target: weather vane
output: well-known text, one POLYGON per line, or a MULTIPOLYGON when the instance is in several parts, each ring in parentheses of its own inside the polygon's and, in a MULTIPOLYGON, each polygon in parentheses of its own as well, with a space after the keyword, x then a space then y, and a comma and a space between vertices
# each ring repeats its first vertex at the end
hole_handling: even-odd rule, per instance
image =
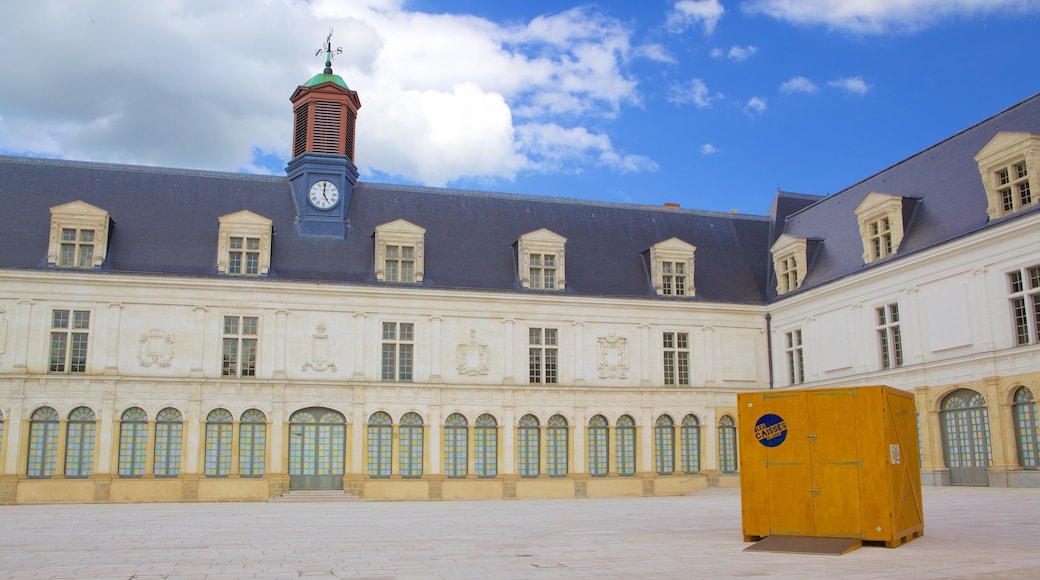
POLYGON ((331 44, 331 40, 333 33, 333 28, 330 28, 330 30, 323 47, 318 49, 315 53, 315 57, 319 55, 324 51, 326 54, 326 59, 325 68, 322 74, 332 74, 333 72, 331 66, 333 55, 338 55, 343 53, 342 47, 333 48, 331 44))

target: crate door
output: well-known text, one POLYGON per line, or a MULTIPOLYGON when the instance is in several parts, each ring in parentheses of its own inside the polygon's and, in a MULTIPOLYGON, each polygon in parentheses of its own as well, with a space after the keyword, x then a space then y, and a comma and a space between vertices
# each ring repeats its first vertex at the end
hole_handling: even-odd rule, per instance
POLYGON ((807 431, 807 410, 804 396, 799 393, 778 394, 764 396, 766 413, 759 417, 756 427, 756 436, 760 444, 766 445, 766 471, 768 480, 769 514, 769 535, 796 536, 813 536, 813 507, 810 493, 811 477, 807 431), (772 439, 757 436, 761 431, 770 428, 774 429, 772 439), (775 434, 786 427, 786 434, 780 442, 775 434))
POLYGON ((862 537, 859 473, 860 461, 857 446, 857 431, 855 423, 854 390, 808 392, 808 407, 810 431, 810 455, 812 467, 812 498, 816 537, 862 537))

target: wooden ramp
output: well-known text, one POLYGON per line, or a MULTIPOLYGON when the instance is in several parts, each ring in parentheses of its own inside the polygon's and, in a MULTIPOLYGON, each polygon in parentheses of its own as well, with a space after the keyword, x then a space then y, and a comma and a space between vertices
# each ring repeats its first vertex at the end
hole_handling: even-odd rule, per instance
POLYGON ((829 538, 806 536, 769 536, 744 549, 744 551, 755 551, 812 554, 821 555, 842 555, 857 549, 862 546, 862 541, 858 539, 840 538, 829 538))

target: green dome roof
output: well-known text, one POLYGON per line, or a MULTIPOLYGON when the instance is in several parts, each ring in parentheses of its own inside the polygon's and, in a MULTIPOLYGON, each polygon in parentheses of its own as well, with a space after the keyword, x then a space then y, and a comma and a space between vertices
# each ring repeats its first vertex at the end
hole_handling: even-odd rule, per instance
POLYGON ((319 73, 306 82, 301 86, 308 87, 312 87, 327 82, 331 82, 345 89, 350 90, 348 86, 340 75, 332 74, 319 73))

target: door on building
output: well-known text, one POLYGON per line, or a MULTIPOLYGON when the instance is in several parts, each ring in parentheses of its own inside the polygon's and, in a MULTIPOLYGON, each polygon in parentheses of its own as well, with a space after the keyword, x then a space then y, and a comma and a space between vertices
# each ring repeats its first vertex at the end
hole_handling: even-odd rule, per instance
POLYGON ((988 415, 985 399, 980 393, 970 389, 960 389, 947 396, 942 402, 940 415, 945 464, 950 471, 951 485, 988 486, 988 477, 987 470, 992 461, 992 456, 988 415))
POLYGON ((341 413, 325 408, 308 408, 296 412, 290 417, 289 436, 289 460, 290 490, 338 490, 343 488, 343 480, 345 460, 345 440, 346 436, 345 419, 341 413))

